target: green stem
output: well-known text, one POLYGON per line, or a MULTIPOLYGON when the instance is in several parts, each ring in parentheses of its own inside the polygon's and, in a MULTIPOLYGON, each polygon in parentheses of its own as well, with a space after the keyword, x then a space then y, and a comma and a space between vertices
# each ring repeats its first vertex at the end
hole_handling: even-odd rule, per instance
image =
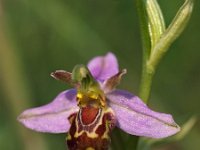
POLYGON ((137 11, 139 18, 140 26, 141 38, 142 42, 143 56, 143 66, 144 66, 146 61, 148 60, 150 53, 151 48, 150 39, 149 33, 148 29, 147 14, 143 0, 135 0, 136 2, 137 11))
MULTIPOLYGON (((145 1, 141 0, 136 0, 137 11, 139 18, 141 34, 142 42, 143 55, 142 69, 142 73, 141 78, 139 95, 142 100, 146 103, 147 103, 150 95, 152 80, 154 73, 154 71, 150 69, 147 65, 148 60, 150 55, 151 49, 151 42, 148 29, 147 14, 145 7, 145 1)), ((137 141, 136 149, 140 148, 138 146, 140 139, 138 136, 137 141)))
MULTIPOLYGON (((182 32, 187 24, 189 19, 190 18, 193 7, 193 0, 186 0, 182 7, 179 10, 169 27, 165 30, 164 20, 162 14, 162 13, 156 0, 155 1, 151 0, 136 0, 137 9, 140 22, 142 42, 143 46, 143 62, 141 79, 139 95, 142 100, 146 103, 148 103, 148 100, 150 95, 153 77, 156 69, 161 59, 167 51, 170 46, 174 41, 182 32)), ((143 140, 139 139, 138 145, 137 149, 141 149, 141 142, 143 146, 144 145, 141 141, 143 140)))
POLYGON ((145 67, 143 64, 143 67, 141 79, 140 86, 139 95, 142 100, 146 103, 147 103, 149 98, 151 89, 152 81, 154 75, 154 71, 152 71, 149 67, 145 65, 145 67))
POLYGON ((143 56, 142 73, 141 77, 140 88, 139 95, 142 100, 146 103, 148 102, 148 99, 150 94, 152 79, 154 74, 153 71, 149 70, 151 69, 147 67, 147 63, 149 58, 151 49, 150 38, 148 28, 148 23, 147 14, 145 6, 146 1, 140 0, 136 0, 137 11, 139 18, 140 26, 142 41, 143 56))

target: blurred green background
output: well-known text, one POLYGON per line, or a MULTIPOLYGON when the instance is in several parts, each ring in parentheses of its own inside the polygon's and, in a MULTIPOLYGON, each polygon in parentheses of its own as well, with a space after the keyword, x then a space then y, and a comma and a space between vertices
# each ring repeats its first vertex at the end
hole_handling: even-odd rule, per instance
MULTIPOLYGON (((121 68, 127 68, 128 72, 121 84, 120 88, 128 90, 137 94, 141 72, 141 59, 142 55, 141 44, 138 21, 135 4, 133 0, 103 0, 99 1, 89 0, 6 0, 0 0, 0 150, 66 150, 65 141, 66 134, 59 134, 57 135, 38 133, 25 128, 16 121, 17 116, 25 109, 49 103, 59 92, 71 87, 51 78, 49 74, 53 71, 60 69, 71 71, 74 65, 82 63, 85 64, 93 57, 97 55, 104 55, 109 51, 115 53, 119 61, 121 68)), ((154 79, 151 97, 149 104, 154 110, 173 114, 176 121, 181 125, 189 119, 193 114, 200 115, 200 46, 199 42, 200 36, 200 1, 196 1, 193 15, 188 26, 180 38, 171 46, 170 50, 164 59, 160 64, 154 79)), ((161 150, 200 150, 200 124, 199 120, 189 134, 181 141, 155 147, 152 149, 161 150)), ((167 26, 184 0, 177 0, 173 1, 165 0, 159 0, 166 20, 167 26)), ((127 150, 134 150, 131 146, 134 140, 128 139, 126 134, 120 132, 116 128, 113 138, 113 149, 120 149, 125 146, 127 150)))

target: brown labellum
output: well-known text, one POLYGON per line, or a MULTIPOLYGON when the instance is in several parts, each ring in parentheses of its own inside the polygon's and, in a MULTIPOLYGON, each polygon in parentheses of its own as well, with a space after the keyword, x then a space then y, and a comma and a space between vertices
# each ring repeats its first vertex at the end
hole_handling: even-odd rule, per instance
POLYGON ((91 106, 87 106, 85 107, 81 107, 78 113, 74 114, 69 117, 69 119, 71 123, 71 127, 68 134, 67 139, 67 143, 69 150, 107 150, 109 146, 110 142, 110 133, 113 128, 114 128, 115 124, 115 119, 113 113, 113 111, 109 108, 98 108, 91 106))

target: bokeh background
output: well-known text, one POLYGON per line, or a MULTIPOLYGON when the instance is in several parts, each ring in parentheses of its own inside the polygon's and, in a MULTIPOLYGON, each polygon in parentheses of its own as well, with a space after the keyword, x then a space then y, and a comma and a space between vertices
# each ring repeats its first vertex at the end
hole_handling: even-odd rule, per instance
MULTIPOLYGON (((49 134, 37 133, 25 128, 16 121, 17 116, 25 109, 49 103, 59 92, 71 87, 51 78, 49 74, 53 71, 60 69, 71 71, 74 65, 82 63, 85 64, 93 57, 97 55, 104 55, 109 51, 115 53, 119 61, 121 68, 128 68, 128 73, 123 79, 120 88, 128 90, 137 94, 138 90, 141 72, 141 62, 142 52, 138 21, 135 4, 133 0, 103 0, 99 1, 89 0, 18 0, 0 0, 0 150, 65 150, 65 134, 49 134)), ((200 114, 200 46, 199 42, 200 36, 200 1, 196 1, 193 14, 190 23, 179 39, 171 46, 170 50, 160 64, 155 76, 149 106, 155 110, 173 114, 176 121, 181 125, 188 120, 191 116, 200 114)), ((153 149, 160 150, 200 150, 200 123, 198 120, 196 124, 186 137, 179 141, 164 145, 154 147, 153 149)), ((133 150, 134 139, 116 129, 113 134, 113 149, 133 150)), ((183 0, 177 0, 173 1, 165 0, 159 0, 167 25, 168 25, 183 2, 183 0)))

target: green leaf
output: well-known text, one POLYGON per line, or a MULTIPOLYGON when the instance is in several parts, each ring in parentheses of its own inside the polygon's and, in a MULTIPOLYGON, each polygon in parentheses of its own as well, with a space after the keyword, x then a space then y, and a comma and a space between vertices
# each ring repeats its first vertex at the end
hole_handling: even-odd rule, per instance
POLYGON ((153 48, 147 65, 153 70, 155 69, 155 68, 158 64, 163 56, 171 45, 183 31, 185 28, 190 18, 193 8, 193 6, 194 0, 186 0, 184 4, 182 6, 177 13, 175 17, 167 29, 163 34, 160 39, 156 44, 154 48, 153 48))
POLYGON ((162 12, 160 8, 158 2, 157 4, 157 0, 147 0, 146 3, 146 9, 148 17, 148 26, 149 32, 151 43, 151 48, 153 48, 157 42, 160 38, 160 37, 163 33, 165 30, 165 23, 162 12))

